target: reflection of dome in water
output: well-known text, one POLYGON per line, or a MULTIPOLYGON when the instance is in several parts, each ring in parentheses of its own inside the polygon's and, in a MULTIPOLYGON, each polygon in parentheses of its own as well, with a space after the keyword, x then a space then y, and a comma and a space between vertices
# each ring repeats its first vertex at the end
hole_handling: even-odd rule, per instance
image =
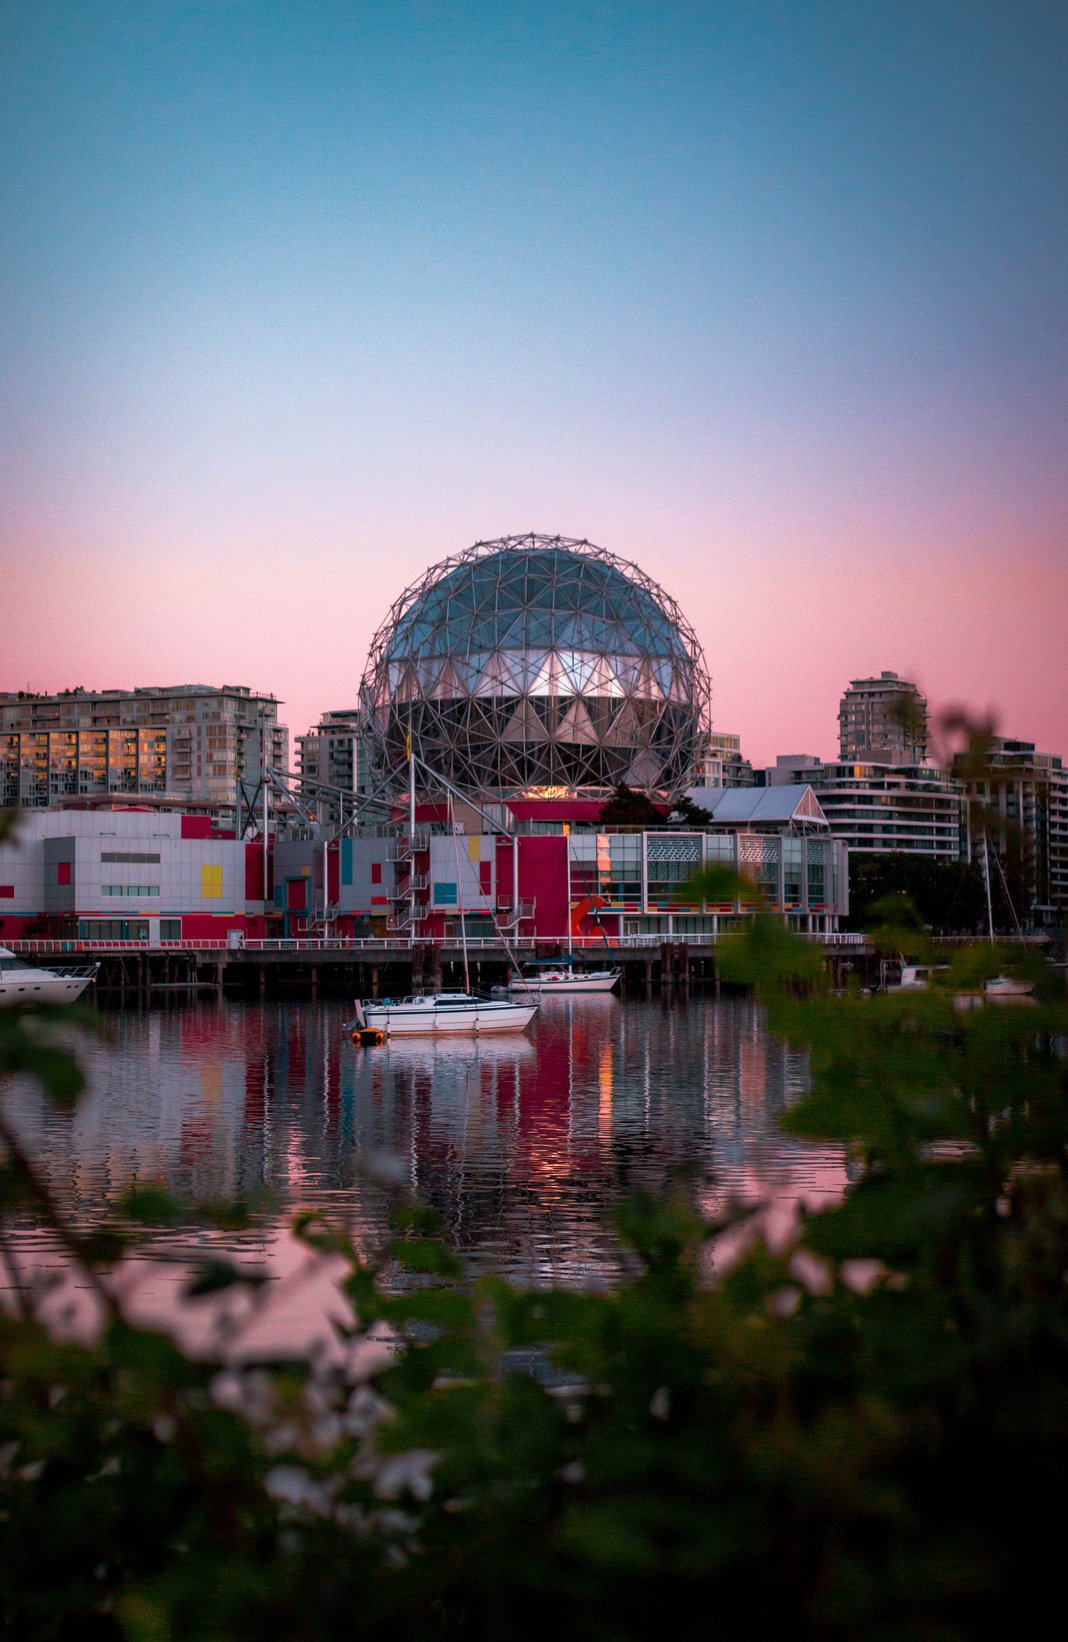
POLYGON ((437 565, 401 596, 373 641, 361 690, 371 757, 380 773, 403 764, 409 725, 415 754, 462 789, 488 795, 543 788, 607 790, 620 782, 646 788, 676 789, 689 777, 708 712, 710 688, 698 641, 674 602, 636 567, 585 541, 532 535, 479 544, 437 565))

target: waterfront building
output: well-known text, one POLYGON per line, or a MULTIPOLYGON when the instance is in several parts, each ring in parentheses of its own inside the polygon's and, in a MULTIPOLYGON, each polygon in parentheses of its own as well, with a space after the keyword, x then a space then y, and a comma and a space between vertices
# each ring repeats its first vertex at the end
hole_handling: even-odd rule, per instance
POLYGON ((1038 752, 1034 743, 995 735, 989 745, 984 776, 968 780, 973 852, 980 855, 985 841, 991 851, 1014 869, 1014 877, 1023 890, 1026 905, 1013 908, 1020 922, 1042 926, 1059 922, 1068 907, 1068 775, 1060 756, 1038 752))
POLYGON ((19 817, 14 836, 0 844, 0 944, 35 934, 62 940, 175 942, 225 938, 232 931, 255 937, 266 933, 263 844, 237 841, 232 830, 215 828, 209 815, 98 807, 90 809, 31 809, 19 817))
MULTIPOLYGON (((796 929, 821 933, 835 930, 848 908, 847 851, 835 841, 811 788, 783 790, 691 788, 688 795, 712 816, 701 829, 601 827, 596 803, 582 800, 515 800, 502 808, 513 831, 495 831, 487 819, 470 813, 462 823, 433 806, 420 806, 414 838, 400 828, 392 848, 380 837, 339 840, 340 870, 336 881, 341 907, 371 920, 378 916, 382 931, 427 941, 458 936, 461 920, 468 938, 491 937, 498 929, 547 941, 563 941, 568 934, 595 944, 628 935, 658 941, 717 933, 744 918, 747 908, 737 900, 710 905, 680 898, 683 885, 697 870, 716 862, 757 883, 763 903, 796 929)), ((320 866, 308 849, 312 901, 320 866)))
POLYGON ((530 535, 478 543, 435 566, 400 596, 373 640, 361 691, 373 777, 404 785, 409 744, 420 761, 466 795, 484 800, 530 794, 606 796, 618 784, 672 794, 692 780, 708 726, 710 686, 699 643, 675 602, 636 566, 584 540, 530 535))
POLYGON ((721 862, 759 886, 761 901, 793 927, 816 933, 834 931, 849 902, 846 851, 833 839, 812 789, 699 788, 690 794, 712 817, 704 828, 602 828, 596 802, 525 800, 501 807, 499 819, 465 806, 419 805, 414 834, 406 821, 337 838, 314 829, 244 842, 206 816, 125 807, 26 811, 13 838, 0 847, 0 942, 35 935, 64 940, 186 942, 242 935, 381 937, 430 941, 457 938, 462 923, 468 938, 500 938, 502 933, 559 943, 571 935, 596 945, 630 935, 656 941, 718 933, 746 916, 745 903, 702 904, 684 899, 683 885, 698 868, 721 862))
POLYGON ((285 769, 288 762, 288 730, 277 722, 278 701, 242 686, 182 685, 99 691, 78 688, 49 695, 24 692, 0 694, 0 806, 40 809, 75 801, 106 801, 119 797, 144 801, 189 801, 223 811, 235 808, 239 782, 256 782, 264 763, 285 769))
POLYGON ((928 733, 926 699, 915 684, 890 671, 884 671, 876 678, 853 680, 841 699, 839 714, 839 757, 842 763, 862 762, 867 764, 921 766, 926 760, 928 733))
POLYGON ((799 783, 813 786, 832 833, 852 852, 888 853, 899 852, 947 861, 969 860, 968 794, 962 780, 934 766, 862 762, 823 763, 806 755, 785 755, 765 774, 770 788, 799 783))

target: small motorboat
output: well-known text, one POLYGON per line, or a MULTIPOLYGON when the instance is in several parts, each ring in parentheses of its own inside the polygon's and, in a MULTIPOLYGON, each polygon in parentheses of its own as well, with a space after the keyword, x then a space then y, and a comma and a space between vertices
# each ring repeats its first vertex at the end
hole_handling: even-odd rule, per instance
POLYGON ((0 1007, 34 1002, 41 1003, 68 1003, 78 999, 94 979, 98 966, 94 963, 89 965, 44 970, 30 965, 6 948, 0 948, 0 1007))
POLYGON ((986 980, 983 985, 984 996, 989 999, 1028 997, 1034 990, 1034 981, 1024 980, 999 974, 999 975, 986 980))
POLYGON ((903 964, 901 968, 900 979, 896 986, 892 985, 886 988, 886 992, 928 991, 933 975, 947 971, 949 966, 940 964, 903 964))
POLYGON ((382 1032, 386 1037, 431 1034, 519 1032, 527 1027, 537 1011, 537 1005, 507 1000, 489 999, 462 992, 440 992, 392 999, 358 1001, 351 1029, 354 1036, 359 1032, 382 1032))

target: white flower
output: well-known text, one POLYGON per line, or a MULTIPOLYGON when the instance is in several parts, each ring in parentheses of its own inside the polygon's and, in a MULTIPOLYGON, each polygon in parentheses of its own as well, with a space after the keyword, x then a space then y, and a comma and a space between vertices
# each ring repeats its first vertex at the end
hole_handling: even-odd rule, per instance
POLYGON ((381 1498, 394 1499, 406 1490, 419 1500, 428 1500, 433 1490, 431 1469, 440 1457, 434 1450, 413 1449, 404 1454, 387 1457, 379 1467, 374 1482, 375 1493, 381 1498))

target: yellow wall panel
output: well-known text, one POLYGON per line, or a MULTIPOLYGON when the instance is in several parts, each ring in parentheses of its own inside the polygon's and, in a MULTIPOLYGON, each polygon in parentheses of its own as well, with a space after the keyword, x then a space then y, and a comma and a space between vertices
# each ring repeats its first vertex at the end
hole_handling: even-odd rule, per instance
POLYGON ((221 898, 223 869, 221 864, 203 864, 201 871, 202 880, 201 891, 202 898, 221 898))

